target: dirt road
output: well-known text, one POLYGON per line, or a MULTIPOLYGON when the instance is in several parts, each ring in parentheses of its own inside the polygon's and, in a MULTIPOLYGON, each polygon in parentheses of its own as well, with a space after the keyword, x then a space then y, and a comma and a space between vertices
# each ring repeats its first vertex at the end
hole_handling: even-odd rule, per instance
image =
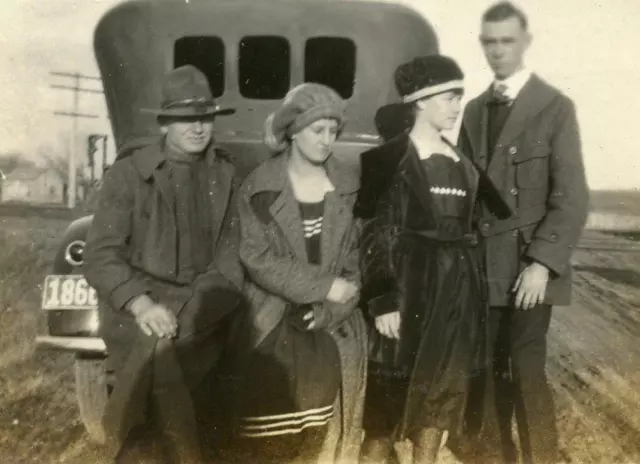
MULTIPOLYGON (((567 463, 640 463, 640 254, 592 252, 580 250, 575 255, 576 281, 573 306, 555 309, 549 344, 549 371, 556 397, 563 454, 567 463)), ((53 219, 0 219, 0 463, 74 463, 83 464, 104 462, 99 449, 88 443, 79 420, 74 398, 72 356, 35 350, 33 339, 43 328, 39 307, 39 287, 51 261, 55 247, 66 221, 53 219)), ((456 462, 446 452, 440 461, 444 464, 456 462)))

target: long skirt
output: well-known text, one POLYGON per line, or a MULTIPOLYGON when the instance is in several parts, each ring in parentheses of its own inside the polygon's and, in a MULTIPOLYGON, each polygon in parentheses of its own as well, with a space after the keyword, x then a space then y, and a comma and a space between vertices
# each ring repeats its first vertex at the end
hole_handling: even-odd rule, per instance
POLYGON ((321 450, 328 424, 334 413, 334 403, 341 384, 340 358, 336 343, 326 331, 306 331, 300 318, 308 309, 292 306, 275 328, 247 358, 242 370, 239 394, 236 429, 240 445, 254 462, 310 462, 317 458, 321 450))

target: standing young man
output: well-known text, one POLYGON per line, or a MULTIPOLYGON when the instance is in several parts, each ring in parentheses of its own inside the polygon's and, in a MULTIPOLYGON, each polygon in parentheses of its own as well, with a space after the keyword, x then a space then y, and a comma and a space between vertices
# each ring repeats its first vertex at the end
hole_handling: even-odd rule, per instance
POLYGON ((552 463, 557 461, 557 428, 552 395, 545 372, 547 337, 552 305, 569 305, 571 292, 571 255, 586 221, 588 196, 575 111, 572 101, 531 72, 524 64, 523 57, 531 41, 526 15, 509 2, 501 2, 488 9, 482 18, 480 39, 487 60, 496 77, 488 90, 469 102, 465 110, 459 141, 460 148, 484 169, 515 212, 511 219, 499 220, 485 210, 478 211, 478 231, 483 238, 490 299, 489 333, 493 350, 493 372, 477 385, 483 399, 476 402, 472 395, 466 418, 471 429, 482 417, 483 431, 477 443, 483 443, 488 453, 481 462, 515 462, 516 453, 511 434, 511 417, 515 408, 519 435, 525 462, 552 463))
POLYGON ((235 171, 228 154, 213 144, 213 128, 216 115, 231 112, 219 108, 213 98, 206 77, 192 65, 171 70, 164 79, 161 109, 155 111, 163 136, 119 157, 109 170, 100 193, 100 200, 87 241, 85 272, 88 282, 97 290, 101 303, 101 333, 109 352, 109 360, 115 371, 116 383, 107 405, 103 421, 108 445, 118 463, 138 462, 150 454, 160 462, 202 463, 198 439, 197 412, 193 394, 219 359, 225 337, 222 321, 239 306, 243 273, 238 254, 239 233, 233 198, 235 171))

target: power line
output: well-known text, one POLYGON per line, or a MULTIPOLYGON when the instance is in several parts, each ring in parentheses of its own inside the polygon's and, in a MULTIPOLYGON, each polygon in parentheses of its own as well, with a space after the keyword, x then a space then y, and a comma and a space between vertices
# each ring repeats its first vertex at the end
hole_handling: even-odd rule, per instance
POLYGON ((49 73, 54 76, 69 77, 77 77, 83 79, 97 80, 101 81, 102 79, 99 77, 83 75, 78 73, 58 72, 53 72, 53 71, 49 73))
MULTIPOLYGON (((81 92, 93 93, 97 93, 101 94, 104 92, 101 90, 79 88, 81 89, 77 89, 77 90, 81 92)), ((76 90, 76 89, 75 87, 59 85, 51 85, 51 88, 62 89, 76 90)))

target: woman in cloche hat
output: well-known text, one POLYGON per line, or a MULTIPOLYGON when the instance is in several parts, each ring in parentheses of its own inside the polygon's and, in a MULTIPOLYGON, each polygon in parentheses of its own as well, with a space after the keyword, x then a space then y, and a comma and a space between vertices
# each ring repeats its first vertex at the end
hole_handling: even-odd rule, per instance
POLYGON ((250 306, 245 355, 239 367, 243 385, 239 392, 238 429, 247 462, 357 462, 362 436, 361 425, 366 374, 366 334, 364 320, 358 306, 359 282, 357 232, 351 213, 358 187, 358 173, 333 156, 333 146, 345 123, 345 103, 335 91, 323 85, 307 82, 291 90, 280 107, 265 122, 265 142, 274 155, 247 177, 241 189, 239 208, 242 234, 240 257, 248 276, 245 292, 250 306))
POLYGON ((412 112, 412 127, 362 155, 362 184, 355 210, 355 216, 364 219, 362 259, 364 277, 363 300, 375 322, 364 424, 366 439, 363 445, 363 462, 384 462, 392 452, 394 442, 408 438, 413 442, 413 463, 435 463, 444 431, 456 435, 460 430, 470 377, 485 361, 485 324, 487 307, 484 276, 472 224, 472 215, 480 190, 488 206, 503 214, 508 210, 490 182, 442 136, 442 132, 453 128, 460 113, 464 74, 452 59, 438 54, 417 58, 398 67, 395 73, 396 86, 402 98, 401 113, 412 112))

